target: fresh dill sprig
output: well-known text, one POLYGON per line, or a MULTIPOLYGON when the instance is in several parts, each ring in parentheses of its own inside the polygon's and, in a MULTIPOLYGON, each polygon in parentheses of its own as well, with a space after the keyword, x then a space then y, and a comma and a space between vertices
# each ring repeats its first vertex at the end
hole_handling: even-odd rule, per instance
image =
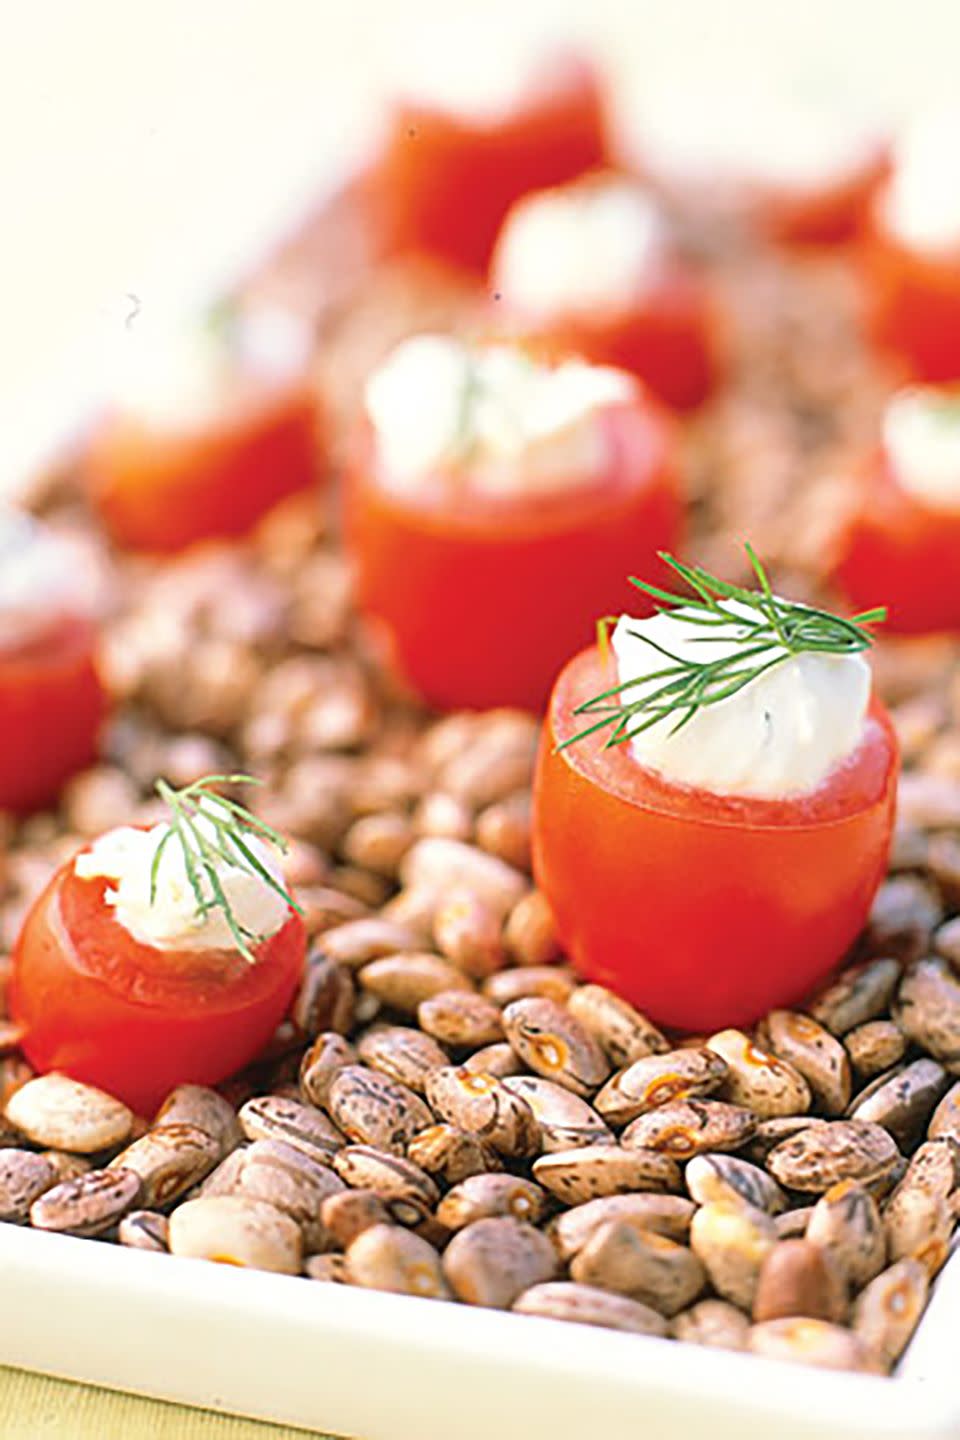
POLYGON ((701 710, 730 697, 773 668, 799 653, 852 654, 868 649, 874 641, 866 627, 884 621, 887 612, 883 606, 848 618, 774 596, 765 570, 749 543, 744 547, 759 586, 753 591, 721 580, 699 567, 686 565, 664 551, 658 555, 690 588, 690 594, 679 595, 632 577, 629 582, 653 600, 655 611, 671 614, 703 630, 697 641, 734 643, 737 649, 716 659, 693 660, 675 654, 638 629, 627 632, 659 653, 667 663, 653 672, 616 685, 576 707, 575 714, 602 717, 557 747, 562 749, 604 729, 610 729, 604 748, 616 747, 660 722, 676 717, 670 733, 678 731, 701 710), (631 700, 628 692, 640 685, 645 693, 631 700), (730 610, 730 601, 736 602, 752 614, 730 610))
POLYGON ((248 961, 254 959, 251 947, 263 938, 238 923, 221 882, 217 864, 222 861, 259 877, 299 914, 303 913, 292 896, 270 872, 248 843, 248 837, 266 842, 284 854, 289 849, 286 841, 278 832, 238 802, 220 794, 214 786, 262 783, 247 774, 208 775, 178 790, 161 778, 156 781, 156 791, 170 809, 170 823, 154 854, 150 879, 150 901, 155 902, 161 857, 171 840, 181 847, 187 876, 196 900, 196 915, 203 920, 215 909, 222 910, 236 946, 248 961))

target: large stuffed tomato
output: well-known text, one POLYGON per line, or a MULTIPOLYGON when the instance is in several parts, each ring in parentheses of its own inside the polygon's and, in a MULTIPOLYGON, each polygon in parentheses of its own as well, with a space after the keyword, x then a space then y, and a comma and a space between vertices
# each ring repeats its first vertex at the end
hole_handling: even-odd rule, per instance
POLYGON ((60 615, 19 643, 0 644, 0 808, 24 814, 55 802, 63 783, 95 759, 99 732, 107 710, 107 698, 95 665, 96 628, 87 616, 60 615))
POLYGON ((858 484, 856 501, 838 534, 834 574, 837 582, 850 604, 857 608, 868 605, 878 593, 883 593, 887 602, 889 630, 903 634, 960 629, 960 503, 952 509, 935 505, 904 487, 888 454, 879 448, 865 465, 858 484))
POLYGON ((721 344, 719 315, 701 279, 678 259, 659 208, 642 186, 613 172, 595 172, 572 183, 522 197, 511 210, 500 233, 491 264, 490 286, 499 323, 559 352, 583 355, 595 363, 615 366, 638 376, 663 402, 682 411, 699 405, 712 392, 719 375, 721 344))
POLYGON ((879 145, 866 151, 846 173, 824 176, 821 180, 795 185, 756 181, 750 188, 749 206, 757 226, 772 238, 788 245, 809 246, 838 245, 853 240, 861 234, 867 222, 871 205, 887 170, 888 162, 884 149, 879 145))
POLYGON ((927 252, 915 249, 891 231, 877 206, 864 250, 864 265, 872 330, 880 345, 898 357, 913 377, 935 383, 960 379, 960 234, 952 248, 927 252))
POLYGON ((254 948, 251 961, 236 949, 158 949, 135 940, 104 899, 108 880, 78 878, 72 861, 58 870, 27 916, 14 953, 9 999, 10 1013, 24 1029, 23 1050, 37 1070, 55 1069, 96 1085, 125 1100, 140 1114, 150 1115, 173 1086, 184 1081, 213 1084, 235 1072, 259 1053, 285 1014, 301 974, 306 945, 303 922, 292 910, 282 927, 254 948))
POLYGON ((472 270, 485 270, 501 220, 513 201, 528 190, 564 181, 605 160, 607 147, 603 107, 598 80, 591 66, 577 54, 547 52, 532 65, 528 61, 500 105, 474 107, 413 90, 393 103, 382 151, 367 178, 367 193, 379 242, 388 252, 425 251, 472 270))
POLYGON ((86 459, 91 499, 112 539, 121 547, 156 552, 173 552, 201 540, 245 535, 277 502, 316 483, 323 440, 316 396, 300 355, 280 356, 256 345, 232 349, 228 337, 205 333, 196 337, 179 337, 155 375, 148 368, 134 395, 120 395, 93 434, 86 459))
POLYGON ((873 703, 858 750, 810 794, 782 800, 724 796, 670 782, 637 763, 625 745, 606 749, 601 734, 557 750, 585 727, 575 707, 617 684, 614 666, 594 647, 573 659, 556 682, 543 735, 534 793, 534 855, 537 880, 553 908, 562 942, 582 975, 615 988, 660 1024, 690 1032, 751 1023, 770 1008, 798 1003, 842 958, 862 927, 885 869, 893 824, 898 763, 893 729, 881 705, 873 703))
POLYGON ((542 711, 556 670, 590 636, 590 615, 611 611, 618 601, 623 572, 648 573, 657 549, 675 546, 683 517, 671 427, 644 396, 632 403, 613 406, 595 415, 608 457, 600 471, 546 493, 525 491, 521 482, 507 493, 488 494, 472 486, 469 467, 430 475, 414 490, 397 489, 383 472, 372 427, 365 423, 345 483, 346 538, 355 563, 359 604, 384 634, 395 669, 427 702, 439 708, 517 706, 542 711))

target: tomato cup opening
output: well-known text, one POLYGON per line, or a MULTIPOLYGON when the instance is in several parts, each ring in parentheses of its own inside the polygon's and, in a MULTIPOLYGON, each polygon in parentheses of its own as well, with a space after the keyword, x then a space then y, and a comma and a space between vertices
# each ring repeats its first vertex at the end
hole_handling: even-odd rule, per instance
POLYGON ((280 501, 318 483, 324 446, 323 428, 316 395, 305 376, 290 383, 239 381, 237 395, 226 400, 222 411, 182 429, 166 429, 128 412, 106 414, 93 437, 85 460, 91 499, 113 541, 121 547, 149 552, 174 552, 199 541, 243 536, 280 501))
POLYGON ((368 179, 366 190, 371 222, 388 253, 423 250, 475 271, 485 271, 502 221, 513 202, 529 191, 570 180, 608 159, 607 125, 599 79, 592 66, 580 55, 565 55, 552 75, 546 75, 520 107, 483 123, 404 98, 393 103, 383 148, 368 179))
POLYGON ((173 1086, 185 1082, 215 1084, 235 1073, 260 1053, 289 1008, 302 972, 307 940, 302 920, 293 911, 281 929, 253 949, 253 963, 236 951, 162 951, 136 942, 102 898, 108 881, 78 879, 71 860, 58 870, 27 916, 14 952, 9 998, 10 1015, 25 1028, 22 1050, 38 1071, 56 1070, 98 1086, 128 1103, 139 1114, 150 1117, 173 1086))
POLYGON ((900 359, 913 379, 936 383, 960 379, 960 245, 949 251, 920 252, 904 244, 891 231, 883 218, 885 190, 881 190, 870 212, 870 222, 863 244, 863 270, 865 279, 870 333, 878 345, 900 359))
POLYGON ((913 634, 960 629, 960 509, 953 511, 928 506, 900 485, 883 450, 874 451, 859 478, 858 501, 838 533, 833 578, 850 605, 858 611, 872 607, 881 596, 888 612, 884 628, 890 633, 913 634))
POLYGON ((469 475, 436 475, 408 493, 391 486, 378 473, 372 428, 365 421, 344 482, 345 536, 355 569, 359 607, 382 629, 398 673, 427 702, 438 709, 513 706, 542 712, 558 669, 593 633, 593 616, 620 611, 631 596, 624 575, 654 576, 657 550, 676 548, 680 537, 683 501, 676 468, 674 431, 670 420, 644 398, 641 403, 610 407, 597 417, 605 431, 610 461, 597 477, 534 494, 519 489, 495 497, 470 488, 469 475))
POLYGON ((623 369, 639 378, 659 401, 678 412, 695 409, 713 395, 723 375, 726 346, 721 312, 703 282, 675 263, 664 267, 648 287, 639 288, 629 302, 614 310, 597 308, 588 313, 565 313, 543 318, 512 312, 494 300, 492 322, 500 334, 554 358, 582 357, 593 363, 623 369))
POLYGON ((674 784, 638 764, 625 746, 604 749, 604 733, 557 750, 591 722, 574 708, 617 683, 614 662, 594 647, 573 658, 556 682, 543 735, 534 786, 534 873, 555 914, 562 943, 578 972, 621 993, 659 1025, 686 1032, 749 1025, 773 1007, 794 1005, 840 964, 861 930, 887 866, 894 815, 898 757, 891 721, 878 701, 872 704, 860 748, 809 795, 781 800, 723 796, 674 784))
POLYGON ((76 615, 54 617, 49 627, 15 648, 0 648, 0 809, 23 815, 55 803, 64 782, 96 759, 100 731, 108 710, 108 699, 96 665, 97 629, 90 618, 76 615))
POLYGON ((878 146, 875 155, 857 169, 824 184, 802 188, 778 187, 756 183, 749 187, 747 206, 755 225, 773 240, 786 245, 818 247, 841 245, 854 240, 863 233, 875 198, 889 171, 889 157, 885 147, 878 146))

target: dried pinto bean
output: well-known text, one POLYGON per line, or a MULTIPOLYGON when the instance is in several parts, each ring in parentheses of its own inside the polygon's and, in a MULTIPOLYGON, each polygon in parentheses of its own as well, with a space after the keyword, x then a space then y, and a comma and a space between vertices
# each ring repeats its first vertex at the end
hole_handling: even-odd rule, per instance
POLYGON ((513 1002, 503 1010, 503 1024, 507 1038, 523 1063, 536 1073, 584 1098, 590 1096, 609 1076, 610 1068, 604 1053, 590 1032, 575 1019, 565 1007, 549 999, 529 998, 513 1002))
POLYGON ((854 1070, 859 1077, 869 1079, 897 1065, 906 1052, 906 1037, 893 1020, 874 1020, 866 1023, 849 1032, 843 1040, 854 1070))
POLYGON ((539 890, 533 890, 519 900, 508 915, 504 928, 504 940, 507 950, 519 966, 537 966, 547 964, 558 957, 559 944, 554 917, 546 898, 539 890))
POLYGON ((851 1092, 850 1060, 844 1046, 821 1024, 807 1015, 783 1009, 771 1011, 766 1017, 763 1028, 764 1043, 783 1061, 788 1063, 806 1082, 818 1106, 829 1115, 841 1115, 849 1103, 851 1092))
POLYGON ((793 1067, 761 1047, 742 1031, 727 1029, 712 1036, 706 1042, 707 1048, 722 1058, 727 1068, 723 1081, 722 1094, 732 1102, 750 1108, 759 1120, 802 1113, 809 1109, 811 1098, 809 1085, 793 1067))
POLYGON ((674 1101, 709 1095, 719 1089, 727 1074, 727 1064, 717 1053, 703 1048, 682 1048, 661 1054, 655 1054, 641 1058, 613 1076, 596 1097, 596 1106, 600 1114, 612 1124, 624 1124, 658 1107, 674 1101))
POLYGON ((161 1106, 153 1122, 153 1129, 182 1123, 194 1126, 212 1137, 217 1143, 219 1152, 218 1159, 222 1158, 243 1141, 243 1133, 234 1109, 225 1098, 211 1088, 192 1084, 184 1084, 175 1088, 161 1106))
POLYGON ((960 1143, 960 1081, 957 1081, 938 1103, 929 1124, 927 1133, 930 1140, 948 1138, 960 1143))
POLYGON ((574 989, 567 1003, 570 1013, 594 1035, 612 1064, 619 1067, 628 1067, 635 1061, 650 1055, 663 1054, 670 1050, 670 1042, 648 1019, 615 993, 598 984, 585 984, 574 989))
POLYGON ((626 1148, 612 1144, 599 1144, 545 1154, 533 1163, 534 1178, 564 1204, 575 1205, 597 1198, 639 1191, 677 1191, 680 1187, 680 1172, 676 1162, 666 1155, 657 1152, 626 1148))
POLYGON ((512 1047, 506 1042, 500 1042, 485 1046, 475 1051, 463 1061, 463 1068, 474 1073, 486 1073, 502 1078, 523 1073, 523 1066, 512 1047))
POLYGON ((449 1065, 449 1057, 432 1036, 410 1027, 396 1026, 377 1026, 367 1031, 360 1037, 357 1047, 359 1058, 366 1064, 419 1094, 423 1094, 427 1079, 431 1072, 449 1065))
POLYGON ((622 1134, 622 1143, 626 1146, 662 1151, 682 1159, 711 1151, 736 1150, 745 1144, 754 1132, 757 1123, 754 1114, 747 1108, 713 1100, 686 1100, 662 1106, 635 1119, 622 1134))
POLYGON ((365 1229, 352 1241, 346 1253, 347 1269, 350 1283, 363 1287, 428 1298, 448 1299, 450 1295, 437 1251, 427 1240, 405 1228, 394 1225, 378 1224, 365 1229))
POLYGON ((442 900, 433 916, 433 936, 442 954, 473 979, 480 980, 498 971, 505 962, 505 952, 501 932, 501 920, 499 914, 470 891, 460 891, 442 900))
POLYGON ((854 1290, 860 1289, 882 1270, 887 1258, 886 1238, 878 1207, 873 1197, 862 1186, 849 1179, 834 1185, 823 1194, 812 1209, 806 1229, 806 1238, 831 1254, 854 1290))
POLYGON ((233 1194, 272 1205, 295 1220, 302 1228, 305 1248, 310 1252, 329 1248, 329 1238, 320 1220, 321 1206, 327 1197, 343 1190, 343 1183, 331 1169, 294 1146, 280 1140, 261 1140, 253 1143, 246 1152, 243 1166, 238 1175, 233 1194))
POLYGON ((554 1278, 557 1270, 557 1258, 552 1246, 544 1234, 529 1224, 512 1217, 503 1216, 481 1219, 467 1225, 452 1237, 443 1255, 443 1271, 448 1282, 458 1299, 469 1304, 504 1309, 509 1308, 524 1291, 554 1278))
POLYGON ((549 1227, 556 1249, 562 1260, 568 1261, 581 1250, 595 1232, 603 1225, 614 1220, 679 1241, 685 1241, 689 1233, 691 1222, 696 1206, 684 1197, 649 1193, 603 1197, 581 1204, 557 1216, 549 1227))
POLYGON ((30 1207, 30 1221, 35 1228, 81 1236, 95 1236, 109 1229, 138 1202, 141 1192, 140 1177, 128 1169, 92 1170, 46 1190, 30 1207))
POLYGON ((926 1268, 917 1260, 908 1258, 899 1260, 873 1279, 858 1297, 854 1305, 852 1329, 870 1353, 876 1356, 884 1367, 889 1368, 897 1361, 909 1342, 923 1312, 929 1287, 929 1277, 926 1268))
POLYGON ((476 840, 481 849, 505 861, 517 869, 527 872, 531 870, 531 798, 528 792, 519 791, 487 807, 478 815, 476 825, 476 840))
POLYGON ((350 1066, 340 1071, 334 1079, 329 1094, 329 1111, 336 1125, 348 1139, 402 1155, 413 1136, 432 1122, 433 1117, 424 1102, 410 1089, 385 1075, 363 1066, 350 1066))
POLYGON ((903 1066, 891 1074, 880 1076, 855 1098, 848 1113, 852 1119, 875 1122, 886 1128, 902 1148, 909 1149, 924 1131, 936 1105, 949 1083, 945 1070, 937 1062, 925 1058, 903 1066))
POLYGON ((468 1178, 452 1188, 437 1207, 437 1220, 453 1232, 480 1219, 508 1215, 535 1225, 541 1220, 545 1207, 545 1195, 540 1186, 524 1178, 501 1174, 479 1174, 468 1178))
POLYGON ((426 1093, 429 1104, 440 1117, 483 1140, 501 1154, 513 1157, 535 1154, 540 1150, 541 1135, 534 1113, 526 1099, 507 1088, 508 1082, 483 1073, 473 1073, 460 1066, 434 1071, 427 1079, 426 1093))
POLYGON ((653 1231, 646 1231, 622 1220, 608 1220, 598 1227, 570 1263, 570 1274, 575 1281, 625 1294, 650 1306, 659 1313, 668 1317, 687 1307, 701 1292, 706 1282, 705 1271, 699 1259, 689 1248, 653 1231))
POLYGON ((901 1157, 895 1142, 885 1129, 865 1121, 835 1121, 813 1126, 782 1142, 768 1155, 768 1169, 783 1186, 807 1193, 823 1193, 840 1180, 849 1179, 867 1184, 881 1179, 892 1171, 901 1157))
POLYGON ((330 1163, 334 1153, 346 1143, 344 1135, 316 1108, 291 1097, 270 1095, 253 1098, 244 1104, 239 1113, 239 1120, 244 1133, 250 1140, 280 1140, 295 1146, 322 1163, 330 1163))
POLYGON ((583 1099, 564 1087, 537 1076, 520 1075, 505 1078, 502 1083, 504 1088, 527 1103, 535 1116, 542 1148, 545 1153, 613 1141, 612 1134, 594 1109, 583 1099))
POLYGON ((888 1009, 901 973, 900 962, 890 957, 882 957, 847 968, 821 992, 808 1008, 811 1016, 836 1036, 844 1036, 849 1031, 869 1021, 882 1017, 888 1009))
POLYGON ((678 1340, 710 1347, 737 1350, 745 1350, 750 1326, 747 1317, 735 1306, 725 1301, 708 1297, 676 1315, 672 1323, 672 1332, 678 1340))
POLYGON ((166 1216, 155 1211, 138 1209, 128 1212, 120 1221, 117 1234, 119 1243, 128 1247, 156 1253, 166 1253, 168 1249, 168 1239, 169 1223, 166 1216))
POLYGON ((320 1217, 322 1224, 336 1245, 346 1249, 361 1232, 376 1224, 390 1224, 390 1216, 380 1196, 370 1189, 352 1188, 342 1190, 325 1198, 321 1204, 320 1217))
POLYGON ((302 1261, 302 1239, 300 1226, 289 1216, 273 1205, 241 1196, 208 1196, 185 1202, 174 1209, 169 1221, 169 1246, 170 1254, 295 1275, 300 1273, 302 1261))
POLYGON ((171 1122, 148 1132, 121 1151, 111 1162, 109 1169, 122 1169, 134 1172, 141 1180, 140 1202, 149 1209, 170 1205, 211 1171, 221 1156, 221 1145, 212 1135, 192 1124, 171 1122))
POLYGON ((860 1338, 847 1329, 822 1320, 803 1318, 787 1318, 773 1320, 752 1326, 748 1335, 747 1347, 751 1352, 774 1360, 807 1364, 827 1369, 865 1371, 871 1369, 871 1358, 860 1338))
POLYGON ((575 981, 570 971, 562 966, 531 966, 504 970, 483 981, 482 991, 486 996, 502 1007, 524 998, 547 998, 563 1004, 575 990, 575 981))
POLYGON ((427 952, 406 952, 370 962, 359 974, 362 987, 392 1009, 406 1015, 415 1016, 419 1007, 424 1001, 441 992, 455 990, 472 990, 472 983, 467 976, 449 961, 440 956, 427 952))
POLYGON ((891 1262, 908 1258, 920 1261, 932 1280, 946 1261, 953 1228, 953 1214, 946 1200, 935 1192, 916 1185, 898 1188, 884 1209, 883 1221, 887 1239, 888 1255, 891 1262))
POLYGON ((446 1122, 441 1122, 422 1131, 413 1137, 407 1148, 408 1158, 432 1175, 436 1176, 447 1184, 454 1185, 472 1175, 501 1169, 502 1163, 495 1150, 476 1136, 446 1122))
POLYGON ((768 1252, 762 1264, 753 1304, 752 1315, 755 1323, 799 1315, 840 1324, 845 1320, 848 1306, 846 1277, 828 1251, 806 1239, 780 1241, 768 1252))
POLYGON ((700 1207, 691 1220, 690 1244, 704 1266, 713 1287, 719 1296, 749 1312, 752 1307, 762 1267, 769 1253, 778 1242, 773 1219, 764 1212, 746 1204, 711 1203, 700 1207))
POLYGON ((925 1049, 953 1073, 960 1063, 960 982, 942 957, 931 956, 916 963, 905 974, 898 991, 894 1015, 899 1026, 909 1038, 925 1049))
POLYGON ((641 1334, 664 1336, 667 1332, 667 1324, 661 1315, 649 1306, 624 1296, 592 1286, 563 1281, 553 1281, 537 1285, 523 1292, 512 1306, 514 1313, 567 1321, 641 1334))
POLYGON ((418 1008, 417 1018, 422 1030, 439 1042, 452 1047, 473 1049, 500 1042, 503 1032, 503 1024, 500 1010, 492 1001, 478 994, 456 990, 440 993, 423 1002, 418 1008))
POLYGON ((347 1258, 344 1254, 324 1253, 309 1256, 304 1262, 303 1273, 309 1279, 317 1282, 339 1284, 350 1284, 351 1280, 347 1258))
MULTIPOLYGON (((356 919, 328 930, 322 935, 322 952, 311 957, 310 966, 316 966, 324 960, 350 970, 358 970, 376 959, 409 950, 417 945, 417 933, 409 927, 381 916, 356 919)), ((305 1013, 302 1019, 309 1019, 305 1013)), ((309 1033, 307 1026, 301 1026, 309 1033)))
POLYGON ((421 887, 444 895, 454 887, 472 891, 503 918, 528 889, 529 882, 524 874, 496 857, 460 841, 437 837, 429 837, 417 841, 407 853, 402 863, 400 872, 402 883, 413 888, 421 887))
POLYGON ((687 1164, 684 1177, 689 1194, 699 1204, 722 1202, 744 1202, 775 1216, 787 1207, 787 1198, 775 1180, 759 1167, 731 1155, 705 1153, 693 1157, 687 1164))
POLYGON ((85 1154, 101 1152, 123 1143, 133 1131, 134 1117, 128 1107, 103 1091, 54 1072, 28 1081, 15 1091, 6 1104, 6 1119, 36 1145, 85 1154))
POLYGON ((32 1203, 58 1182, 57 1172, 53 1164, 41 1155, 22 1149, 9 1147, 0 1149, 0 1221, 12 1223, 23 1223, 27 1220, 32 1203))
POLYGON ((429 1174, 410 1160, 366 1145, 353 1145, 339 1152, 334 1161, 336 1172, 347 1185, 373 1191, 383 1200, 393 1221, 406 1226, 416 1226, 428 1217, 437 1205, 440 1198, 438 1187, 429 1174))
POLYGON ((804 1206, 783 1212, 774 1216, 774 1220, 778 1239, 804 1238, 814 1207, 810 1206, 804 1206))
POLYGON ((312 1039, 324 1032, 331 1031, 346 1035, 352 1027, 355 1012, 356 986, 350 970, 326 954, 314 954, 309 957, 291 1013, 295 1026, 306 1036, 312 1039))
POLYGON ((300 1065, 299 1078, 300 1089, 304 1099, 314 1106, 326 1106, 332 1080, 338 1072, 357 1061, 357 1054, 353 1046, 337 1032, 326 1031, 319 1034, 303 1055, 300 1065))

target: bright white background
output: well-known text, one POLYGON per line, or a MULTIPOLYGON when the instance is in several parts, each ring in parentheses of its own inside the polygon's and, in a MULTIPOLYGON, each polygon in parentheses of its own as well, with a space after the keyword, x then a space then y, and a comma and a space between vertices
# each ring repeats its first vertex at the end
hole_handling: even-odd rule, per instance
POLYGON ((960 0, 488 0, 480 7, 421 0, 0 0, 0 484, 15 477, 35 449, 95 388, 105 348, 115 343, 136 303, 155 312, 210 289, 222 273, 245 262, 304 204, 314 185, 332 178, 369 120, 379 80, 416 28, 428 30, 444 15, 480 9, 492 25, 532 24, 544 17, 589 34, 611 60, 625 104, 633 107, 652 89, 677 86, 693 106, 721 72, 732 80, 758 74, 832 84, 893 109, 957 93, 960 68, 960 0))

